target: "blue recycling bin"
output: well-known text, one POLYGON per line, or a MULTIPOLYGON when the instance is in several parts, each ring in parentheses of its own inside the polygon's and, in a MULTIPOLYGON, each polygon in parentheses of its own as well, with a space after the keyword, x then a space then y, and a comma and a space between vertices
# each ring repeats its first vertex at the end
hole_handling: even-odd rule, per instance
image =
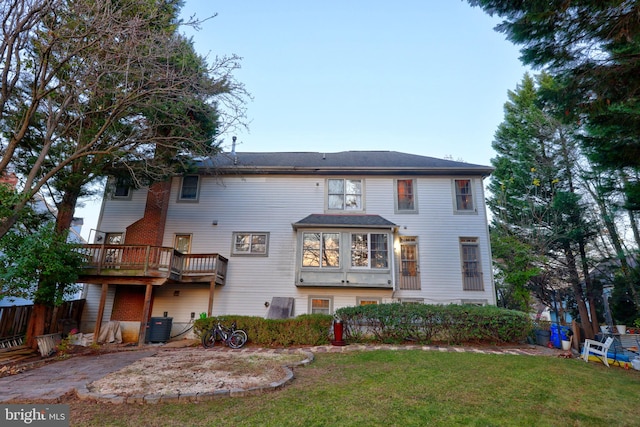
POLYGON ((569 333, 570 329, 568 326, 564 326, 552 324, 550 328, 551 333, 550 340, 552 342, 553 346, 557 348, 561 348, 561 340, 569 340, 569 333))

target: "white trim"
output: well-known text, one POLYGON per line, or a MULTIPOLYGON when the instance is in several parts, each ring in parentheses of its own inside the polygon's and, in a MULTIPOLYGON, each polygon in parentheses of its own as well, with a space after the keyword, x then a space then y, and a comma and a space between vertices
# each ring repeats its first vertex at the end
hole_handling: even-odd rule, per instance
POLYGON ((232 239, 231 256, 256 256, 267 257, 269 252, 269 242, 270 232, 232 232, 232 239), (236 238, 241 235, 245 235, 249 237, 249 251, 238 251, 236 247, 236 238), (264 252, 256 252, 252 251, 253 245, 253 236, 264 236, 265 241, 264 244, 265 248, 264 252))
POLYGON ((397 214, 419 214, 418 205, 418 198, 417 179, 413 178, 396 178, 393 180, 394 206, 394 212, 397 214), (411 181, 412 185, 413 207, 412 209, 399 209, 398 181, 411 181))
POLYGON ((180 182, 178 198, 178 202, 195 203, 199 202, 199 196, 201 185, 202 178, 198 175, 186 175, 180 178, 180 182), (195 197, 193 198, 189 197, 187 198, 183 197, 184 185, 185 178, 196 178, 197 180, 196 184, 195 197))
POLYGON ((325 184, 326 191, 325 192, 325 211, 328 213, 340 213, 361 212, 365 212, 365 178, 348 178, 332 177, 326 179, 325 184), (329 181, 339 181, 343 181, 343 208, 330 208, 329 203, 330 188, 329 181), (360 209, 348 208, 346 206, 346 197, 351 194, 346 192, 346 181, 360 182, 360 209))
POLYGON ((310 314, 314 314, 313 309, 313 300, 324 300, 329 302, 328 314, 333 314, 333 296, 309 296, 308 299, 308 313, 310 314))
POLYGON ((473 178, 455 178, 451 180, 452 184, 453 208, 454 214, 460 214, 464 215, 471 214, 477 214, 477 208, 476 197, 474 189, 475 182, 473 178), (471 200, 472 209, 459 209, 458 204, 458 197, 457 188, 458 190, 457 182, 460 181, 469 181, 469 188, 471 200))

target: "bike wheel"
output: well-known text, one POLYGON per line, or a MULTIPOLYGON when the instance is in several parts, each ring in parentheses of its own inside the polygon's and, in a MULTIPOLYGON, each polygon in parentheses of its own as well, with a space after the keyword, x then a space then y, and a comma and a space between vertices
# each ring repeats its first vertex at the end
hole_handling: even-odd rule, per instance
POLYGON ((202 337, 202 344, 204 348, 210 348, 214 346, 215 344, 215 332, 212 330, 208 330, 202 337))
POLYGON ((237 332, 242 335, 243 335, 245 344, 248 340, 248 337, 245 331, 241 329, 237 329, 239 330, 234 331, 237 332))
POLYGON ((232 333, 228 340, 228 344, 230 348, 232 348, 236 349, 240 348, 245 344, 247 340, 247 336, 245 332, 240 330, 237 330, 232 333))

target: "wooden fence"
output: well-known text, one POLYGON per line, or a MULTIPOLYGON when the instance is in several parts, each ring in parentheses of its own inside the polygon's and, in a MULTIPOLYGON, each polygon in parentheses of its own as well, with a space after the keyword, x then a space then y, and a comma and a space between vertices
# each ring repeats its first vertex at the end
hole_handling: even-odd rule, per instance
MULTIPOLYGON (((18 336, 23 336, 26 332, 29 320, 33 309, 33 305, 24 305, 20 306, 0 307, 0 340, 7 339, 18 336)), ((46 318, 52 320, 45 325, 45 334, 60 332, 69 332, 61 330, 65 327, 72 324, 79 325, 85 303, 83 298, 78 300, 68 301, 57 307, 52 307, 48 309, 46 318)))

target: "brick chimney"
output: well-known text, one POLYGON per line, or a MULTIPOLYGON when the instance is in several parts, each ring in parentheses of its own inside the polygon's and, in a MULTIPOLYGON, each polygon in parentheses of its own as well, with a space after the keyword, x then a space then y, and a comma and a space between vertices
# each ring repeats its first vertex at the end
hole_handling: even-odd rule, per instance
POLYGON ((167 213, 170 197, 171 181, 153 183, 148 191, 144 215, 141 219, 128 226, 126 231, 124 244, 130 244, 157 246, 162 246, 167 213))

